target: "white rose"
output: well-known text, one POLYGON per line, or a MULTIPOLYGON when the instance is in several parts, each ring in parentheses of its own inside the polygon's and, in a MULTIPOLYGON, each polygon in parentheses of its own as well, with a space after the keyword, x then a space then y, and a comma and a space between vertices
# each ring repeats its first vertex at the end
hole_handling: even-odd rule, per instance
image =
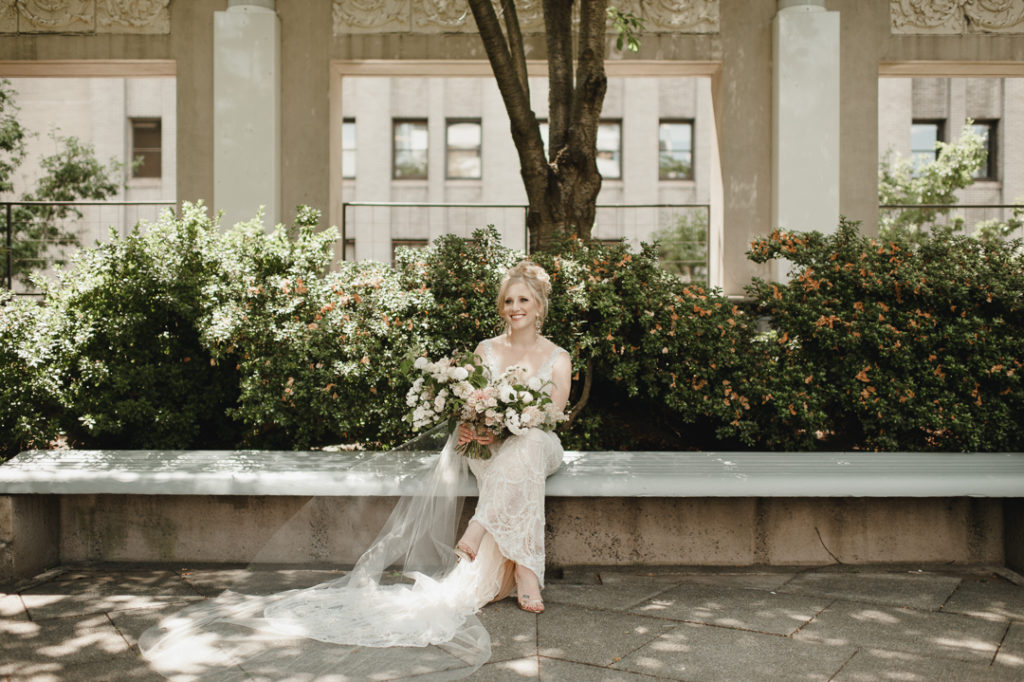
POLYGON ((445 396, 439 394, 436 398, 434 402, 434 408, 438 413, 442 412, 445 406, 446 402, 445 396))
POLYGON ((421 356, 416 359, 413 365, 415 369, 420 370, 424 369, 428 363, 427 358, 421 356))
POLYGON ((459 366, 451 368, 448 373, 450 377, 456 381, 463 381, 468 378, 469 374, 464 367, 459 366))
POLYGON ((533 396, 530 392, 526 391, 522 391, 519 395, 521 400, 525 405, 531 402, 533 398, 533 396))
POLYGON ((520 425, 519 415, 512 409, 508 409, 505 414, 504 423, 507 428, 515 435, 520 435, 524 432, 520 425))
POLYGON ((543 384, 539 378, 534 376, 528 380, 527 385, 531 390, 535 391, 539 391, 542 387, 543 384))
POLYGON ((513 402, 516 398, 516 392, 514 388, 508 385, 502 385, 499 390, 499 396, 502 402, 507 403, 513 402))

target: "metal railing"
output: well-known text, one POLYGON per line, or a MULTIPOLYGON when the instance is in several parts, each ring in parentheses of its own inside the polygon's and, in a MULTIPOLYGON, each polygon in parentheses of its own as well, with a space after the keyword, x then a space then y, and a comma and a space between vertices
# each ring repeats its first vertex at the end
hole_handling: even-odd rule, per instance
MULTIPOLYGON (((879 205, 879 218, 884 221, 887 216, 895 216, 905 211, 919 212, 922 218, 932 225, 951 225, 958 224, 966 235, 973 235, 982 224, 993 221, 1003 223, 1024 217, 1024 204, 893 204, 879 205)), ((1024 238, 1024 229, 1018 228, 1006 236, 1012 238, 1024 238)))
POLYGON ((66 262, 75 249, 89 246, 107 239, 112 228, 124 236, 142 221, 155 221, 161 213, 176 206, 177 201, 160 200, 156 201, 79 201, 63 202, 41 201, 0 201, 3 220, 3 240, 0 246, 0 262, 3 272, 0 282, 17 295, 38 295, 28 278, 30 273, 48 273, 54 265, 66 262))
MULTIPOLYGON (((475 229, 493 224, 501 235, 505 245, 529 251, 529 236, 526 221, 528 206, 521 204, 492 203, 406 202, 352 202, 342 204, 341 227, 344 259, 356 259, 358 242, 370 244, 359 250, 359 256, 393 261, 395 249, 402 247, 423 247, 442 234, 454 234, 469 238, 475 229)), ((657 239, 660 245, 661 260, 664 267, 687 281, 708 282, 708 232, 710 205, 653 203, 649 204, 598 204, 591 238, 598 241, 625 241, 634 246, 657 239)))

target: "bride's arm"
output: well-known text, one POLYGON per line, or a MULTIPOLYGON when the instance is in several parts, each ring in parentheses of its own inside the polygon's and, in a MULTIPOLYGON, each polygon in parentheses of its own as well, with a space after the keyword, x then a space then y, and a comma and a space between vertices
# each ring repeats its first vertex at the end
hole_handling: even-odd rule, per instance
POLYGON ((571 374, 572 368, 570 356, 567 352, 559 352, 553 366, 552 377, 553 388, 551 393, 552 401, 558 410, 563 411, 565 408, 569 397, 571 385, 571 374))

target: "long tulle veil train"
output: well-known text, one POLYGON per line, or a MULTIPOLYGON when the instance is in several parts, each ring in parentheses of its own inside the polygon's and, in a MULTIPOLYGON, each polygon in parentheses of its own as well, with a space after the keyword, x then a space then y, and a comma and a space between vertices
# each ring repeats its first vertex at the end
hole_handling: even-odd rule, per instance
MULTIPOLYGON (((465 460, 455 451, 455 436, 451 433, 416 493, 401 497, 378 536, 347 575, 309 587, 270 594, 246 594, 230 590, 168 616, 140 636, 139 647, 156 671, 173 680, 326 680, 393 679, 448 680, 469 676, 490 658, 490 637, 476 616, 478 583, 492 578, 481 574, 480 561, 456 563, 452 548, 468 474, 465 460)), ((330 498, 312 498, 276 535, 286 535, 320 514, 330 498)), ((422 449, 430 442, 419 439, 403 448, 422 449)), ((258 554, 251 568, 262 566, 258 554)))

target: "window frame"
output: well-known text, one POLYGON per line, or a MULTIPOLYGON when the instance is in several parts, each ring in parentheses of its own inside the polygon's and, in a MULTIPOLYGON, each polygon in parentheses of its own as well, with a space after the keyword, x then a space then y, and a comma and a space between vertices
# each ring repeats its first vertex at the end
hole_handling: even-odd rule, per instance
MULTIPOLYGON (((429 121, 425 118, 404 118, 394 117, 392 121, 392 155, 391 162, 392 170, 391 174, 392 180, 401 181, 422 181, 429 179, 429 152, 430 148, 429 133, 429 121), (397 156, 399 152, 397 133, 398 126, 408 124, 422 125, 427 135, 427 143, 423 150, 425 162, 423 174, 414 176, 399 176, 397 172, 398 166, 396 162, 397 156)), ((402 151, 420 151, 422 150, 411 149, 402 151)))
POLYGON ((129 160, 129 167, 131 171, 131 180, 163 180, 162 168, 163 154, 163 136, 162 117, 139 116, 137 117, 129 117, 129 123, 131 134, 131 154, 129 160), (139 147, 136 139, 137 127, 140 123, 156 124, 156 135, 159 143, 158 147, 139 147), (148 168, 151 165, 155 166, 155 173, 141 174, 137 171, 143 168, 148 168), (143 163, 135 168, 134 161, 139 157, 143 158, 143 163), (154 155, 156 160, 155 164, 148 164, 154 155))
POLYGON ((597 162, 602 150, 596 143, 600 138, 600 126, 614 124, 618 126, 618 148, 614 150, 617 157, 618 174, 615 176, 608 176, 601 173, 602 180, 622 181, 624 169, 623 160, 623 151, 624 147, 623 142, 623 122, 621 118, 611 118, 607 119, 600 119, 595 134, 595 164, 597 162))
MULTIPOLYGON (((915 126, 933 125, 936 126, 936 133, 935 142, 946 142, 946 136, 947 120, 943 118, 913 118, 911 122, 910 139, 910 157, 915 169, 919 168, 918 158, 923 158, 925 150, 915 150, 913 140, 913 130, 915 126)), ((932 147, 930 162, 937 160, 938 156, 937 144, 932 147)))
POLYGON ((986 159, 983 165, 973 176, 975 180, 986 181, 999 181, 998 164, 998 151, 999 119, 973 119, 972 128, 977 133, 976 126, 987 126, 987 134, 985 138, 985 145, 987 153, 986 159))
POLYGON ((695 179, 695 153, 694 146, 696 131, 695 118, 664 118, 659 120, 658 125, 658 176, 659 182, 693 182, 695 179), (661 130, 663 125, 687 125, 689 128, 689 171, 686 176, 678 177, 670 177, 662 175, 661 166, 662 153, 666 153, 670 154, 675 152, 670 151, 664 152, 661 148, 662 141, 661 130))
MULTIPOLYGON (((483 135, 482 118, 456 117, 454 118, 446 118, 445 123, 445 179, 456 181, 477 181, 482 180, 483 163, 482 152, 483 135), (477 158, 479 162, 477 176, 467 176, 451 175, 450 154, 453 148, 449 140, 449 132, 452 126, 467 123, 476 125, 479 133, 478 142, 475 148, 477 158)), ((473 147, 455 147, 455 151, 471 151, 473 147)))
POLYGON ((344 117, 342 123, 343 128, 342 133, 341 164, 341 177, 344 179, 355 179, 358 168, 356 134, 357 136, 356 119, 353 117, 344 117), (345 141, 346 138, 344 130, 347 125, 352 125, 352 147, 345 147, 345 141), (353 170, 350 171, 346 170, 345 158, 347 153, 351 153, 353 170))

